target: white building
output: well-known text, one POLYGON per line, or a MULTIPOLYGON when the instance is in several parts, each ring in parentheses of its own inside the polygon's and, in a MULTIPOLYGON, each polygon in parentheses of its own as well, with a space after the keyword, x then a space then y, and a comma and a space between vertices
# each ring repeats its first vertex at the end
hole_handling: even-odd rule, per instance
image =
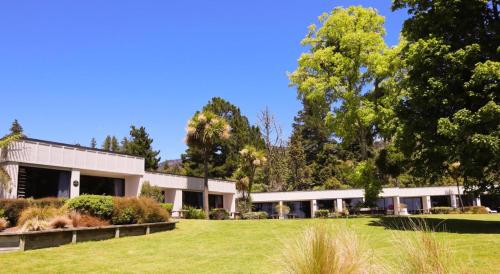
MULTIPOLYGON (((173 203, 174 212, 182 209, 183 205, 202 207, 203 178, 183 176, 144 171, 144 158, 86 147, 33 139, 24 139, 12 143, 0 156, 0 164, 9 174, 11 181, 8 187, 0 187, 0 198, 47 197, 75 197, 81 194, 103 194, 115 196, 139 196, 142 183, 149 181, 151 185, 160 187, 164 192, 166 202, 173 203)), ((275 192, 253 193, 252 197, 256 210, 266 211, 270 214, 275 214, 274 209, 276 204, 283 203, 292 208, 291 214, 298 217, 311 217, 318 208, 341 212, 347 209, 351 209, 363 201, 364 193, 362 189, 343 190, 275 192)), ((406 204, 410 213, 428 212, 432 206, 448 206, 457 207, 457 188, 452 186, 405 188, 384 188, 377 203, 381 210, 396 208, 402 203, 406 204)), ((209 179, 209 203, 211 208, 224 208, 230 212, 235 212, 235 199, 237 195, 234 182, 209 179)), ((470 199, 464 198, 468 204, 481 205, 480 198, 470 199)))

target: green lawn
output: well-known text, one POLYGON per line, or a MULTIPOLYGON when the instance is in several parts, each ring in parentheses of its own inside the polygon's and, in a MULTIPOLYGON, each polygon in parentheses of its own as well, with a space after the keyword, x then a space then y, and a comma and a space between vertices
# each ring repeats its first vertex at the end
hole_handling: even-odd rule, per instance
MULTIPOLYGON (((139 272, 170 273, 274 273, 280 270, 276 262, 279 258, 283 241, 291 239, 306 227, 322 220, 303 220, 220 221, 183 220, 178 223, 178 228, 172 231, 143 236, 84 243, 54 248, 22 252, 0 254, 0 273, 28 273, 42 272, 47 273, 104 272, 127 273, 139 272)), ((443 237, 456 251, 455 255, 472 273, 497 273, 500 269, 500 233, 450 233, 438 232, 439 237, 443 237)), ((367 239, 377 258, 389 262, 395 262, 399 252, 392 241, 397 233, 413 233, 387 229, 374 224, 379 219, 371 218, 325 220, 326 222, 337 223, 345 222, 367 239)), ((493 221, 489 224, 500 228, 500 214, 498 215, 432 215, 433 218, 463 219, 485 221, 493 221)))

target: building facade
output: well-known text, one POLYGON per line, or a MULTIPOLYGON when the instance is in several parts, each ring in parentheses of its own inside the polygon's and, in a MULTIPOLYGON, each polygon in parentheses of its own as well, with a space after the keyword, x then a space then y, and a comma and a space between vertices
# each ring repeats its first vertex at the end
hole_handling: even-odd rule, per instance
MULTIPOLYGON (((13 143, 0 154, 0 164, 10 177, 10 184, 0 187, 0 198, 25 198, 60 197, 69 198, 85 194, 92 194, 118 196, 139 196, 142 185, 146 182, 161 188, 164 194, 164 201, 172 204, 175 215, 185 206, 202 207, 203 201, 203 178, 167 174, 144 171, 144 158, 135 156, 79 146, 34 139, 23 139, 13 143)), ((290 207, 292 216, 302 218, 313 217, 316 210, 325 209, 334 212, 354 211, 362 204, 365 192, 361 189, 344 190, 302 191, 251 193, 255 211, 265 211, 272 215, 278 214, 275 210, 277 204, 285 204, 290 207)), ((424 213, 437 206, 457 207, 459 190, 453 186, 440 186, 438 187, 401 188, 384 188, 377 203, 377 209, 384 213, 391 212, 396 215, 400 213, 401 204, 405 204, 409 213, 424 213)), ((209 179, 209 204, 211 208, 224 208, 233 214, 236 210, 237 193, 234 182, 209 179)), ((462 196, 465 205, 481 205, 481 197, 470 197, 462 196)), ((487 199, 490 207, 497 208, 498 201, 487 199)))

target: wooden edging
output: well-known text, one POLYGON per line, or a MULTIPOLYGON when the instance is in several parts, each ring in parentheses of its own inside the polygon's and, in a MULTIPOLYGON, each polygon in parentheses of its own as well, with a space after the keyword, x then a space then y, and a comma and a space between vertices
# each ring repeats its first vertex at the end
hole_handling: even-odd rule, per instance
POLYGON ((63 229, 56 229, 41 231, 17 232, 12 232, 0 233, 0 248, 3 243, 5 245, 14 244, 10 246, 4 246, 4 249, 9 249, 16 248, 15 243, 17 242, 17 248, 22 251, 26 250, 58 246, 72 243, 102 240, 131 236, 147 235, 147 234, 171 230, 175 228, 177 221, 170 221, 168 222, 139 224, 121 225, 114 225, 98 227, 71 228, 63 229))

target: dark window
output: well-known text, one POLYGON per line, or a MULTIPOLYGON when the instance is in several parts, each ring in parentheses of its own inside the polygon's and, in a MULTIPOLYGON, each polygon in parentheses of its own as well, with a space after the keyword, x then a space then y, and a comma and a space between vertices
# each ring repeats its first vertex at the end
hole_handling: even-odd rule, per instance
POLYGON ((209 197, 209 207, 210 209, 217 208, 223 208, 223 195, 214 195, 210 194, 209 197))
POLYGON ((416 214, 421 213, 422 207, 422 198, 420 197, 403 197, 405 198, 400 198, 400 203, 406 204, 408 213, 412 214, 416 214))
POLYGON ((286 205, 290 207, 289 217, 304 218, 310 218, 311 216, 311 202, 309 201, 298 201, 294 202, 286 202, 286 205))
POLYGON ((443 196, 432 196, 430 197, 431 201, 431 207, 449 207, 451 206, 450 197, 449 195, 445 195, 443 196))
POLYGON ((201 192, 183 191, 183 206, 185 206, 197 208, 203 208, 203 193, 201 192))
POLYGON ((29 198, 60 197, 69 198, 71 172, 67 171, 30 167, 19 166, 17 196, 20 198, 29 198))
POLYGON ((100 177, 83 175, 80 178, 80 194, 92 194, 99 195, 120 196, 124 196, 125 191, 124 190, 125 180, 118 178, 100 177))
POLYGON ((268 213, 269 217, 271 217, 278 214, 278 212, 276 212, 275 208, 278 203, 271 203, 267 202, 269 203, 254 203, 252 204, 253 208, 252 210, 256 212, 263 211, 268 213))
POLYGON ((320 210, 329 210, 330 212, 334 212, 335 210, 335 200, 318 200, 316 201, 317 209, 320 210))

